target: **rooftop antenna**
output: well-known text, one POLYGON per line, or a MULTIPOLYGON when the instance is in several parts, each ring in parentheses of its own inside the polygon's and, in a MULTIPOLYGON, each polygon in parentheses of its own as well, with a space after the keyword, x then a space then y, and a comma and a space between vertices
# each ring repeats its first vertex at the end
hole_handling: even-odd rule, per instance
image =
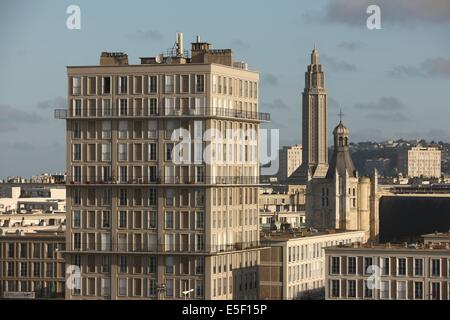
POLYGON ((176 43, 175 41, 176 48, 176 52, 179 57, 183 56, 183 33, 179 32, 177 32, 176 35, 176 43))

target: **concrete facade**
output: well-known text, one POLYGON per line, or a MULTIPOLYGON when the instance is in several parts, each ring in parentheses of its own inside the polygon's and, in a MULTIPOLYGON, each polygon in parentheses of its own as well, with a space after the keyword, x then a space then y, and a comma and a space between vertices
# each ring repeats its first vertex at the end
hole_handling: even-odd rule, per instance
POLYGON ((258 73, 232 64, 231 50, 211 49, 210 44, 197 40, 192 45, 192 59, 179 47, 168 55, 140 59, 141 65, 128 65, 125 54, 103 53, 100 66, 67 67, 69 109, 58 111, 67 122, 67 202, 68 214, 66 263, 81 267, 81 288, 66 291, 66 299, 184 299, 183 291, 193 289, 187 299, 256 299, 258 295, 259 234, 258 213, 258 139, 259 123, 270 116, 258 112, 258 73), (193 147, 178 143, 189 136, 193 147))
POLYGON ((365 233, 362 231, 343 231, 339 230, 313 231, 304 231, 266 233, 261 239, 262 243, 270 248, 261 250, 261 262, 260 299, 281 299, 285 300, 300 299, 323 299, 325 288, 325 258, 324 249, 329 246, 365 241, 365 233))
POLYGON ((340 299, 401 300, 450 300, 450 294, 450 246, 446 245, 404 244, 370 244, 363 245, 359 244, 325 248, 326 270, 326 299, 334 300, 340 299))

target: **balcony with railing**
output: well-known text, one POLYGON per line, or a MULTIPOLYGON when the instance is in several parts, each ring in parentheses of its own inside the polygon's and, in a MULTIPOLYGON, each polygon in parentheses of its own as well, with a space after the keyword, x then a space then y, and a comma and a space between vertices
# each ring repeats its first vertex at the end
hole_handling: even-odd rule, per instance
POLYGON ((259 241, 239 242, 231 244, 213 245, 206 245, 190 244, 186 246, 180 242, 168 244, 161 241, 157 243, 136 242, 127 240, 128 241, 111 242, 113 241, 92 243, 85 242, 73 243, 69 246, 71 249, 65 251, 74 252, 83 252, 87 253, 104 252, 146 254, 186 254, 186 253, 202 255, 210 255, 230 252, 234 251, 251 250, 262 248, 263 246, 259 241))
POLYGON ((81 176, 75 175, 73 176, 67 176, 66 180, 68 185, 90 185, 88 184, 97 185, 103 184, 126 185, 172 185, 170 184, 178 185, 182 184, 185 185, 196 185, 200 184, 205 185, 219 185, 238 184, 248 185, 259 184, 259 176, 203 176, 199 175, 189 176, 177 176, 179 175, 163 176, 114 176, 109 177, 101 176, 89 176, 83 175, 81 176))
POLYGON ((246 120, 262 121, 265 122, 270 121, 270 114, 266 113, 231 109, 225 108, 204 107, 186 108, 164 108, 164 107, 157 109, 153 107, 143 106, 122 108, 124 107, 114 107, 106 109, 97 106, 95 107, 71 108, 67 109, 56 109, 53 116, 57 119, 87 119, 97 118, 101 119, 114 118, 148 118, 171 117, 207 117, 232 118, 246 120))

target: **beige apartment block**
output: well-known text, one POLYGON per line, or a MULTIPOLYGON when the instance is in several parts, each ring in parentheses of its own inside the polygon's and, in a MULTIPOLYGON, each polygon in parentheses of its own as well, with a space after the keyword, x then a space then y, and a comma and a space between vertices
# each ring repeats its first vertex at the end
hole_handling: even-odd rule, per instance
POLYGON ((64 229, 57 227, 35 229, 25 231, 18 227, 15 231, 10 231, 0 228, 0 299, 4 298, 21 299, 47 299, 52 298, 63 299, 65 295, 65 263, 61 253, 65 248, 65 234, 64 229))
POLYGON ((259 112, 258 72, 249 70, 245 62, 233 62, 231 49, 212 49, 211 45, 198 39, 192 45, 191 54, 183 50, 182 37, 179 33, 174 49, 154 57, 143 57, 140 64, 130 65, 125 53, 103 53, 98 66, 71 66, 67 68, 69 109, 56 111, 56 117, 67 120, 67 263, 81 267, 81 286, 66 291, 66 299, 254 299, 258 297, 259 234, 258 211, 259 158, 258 149, 259 122, 269 120, 269 115, 259 112))
POLYGON ((441 151, 436 147, 411 147, 404 150, 399 151, 398 157, 398 161, 399 171, 405 175, 409 177, 432 177, 439 178, 441 175, 441 151))
POLYGON ((302 161, 302 145, 297 144, 293 146, 285 146, 279 150, 279 169, 277 177, 278 177, 278 181, 284 181, 291 176, 292 173, 301 165, 302 161))
POLYGON ((272 300, 315 299, 323 299, 325 288, 325 248, 331 246, 365 241, 365 235, 364 231, 319 230, 312 229, 292 232, 286 231, 265 233, 261 238, 261 243, 268 248, 261 250, 260 281, 260 298, 272 300))
POLYGON ((326 299, 360 299, 383 300, 450 300, 450 248, 448 244, 373 244, 368 243, 364 245, 356 244, 325 248, 326 264, 326 299))

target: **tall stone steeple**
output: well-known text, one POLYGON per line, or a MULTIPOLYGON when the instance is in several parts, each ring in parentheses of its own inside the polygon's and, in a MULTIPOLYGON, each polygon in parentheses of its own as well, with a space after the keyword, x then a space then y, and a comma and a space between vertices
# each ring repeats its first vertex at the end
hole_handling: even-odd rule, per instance
POLYGON ((324 74, 322 66, 319 62, 319 54, 314 46, 311 55, 311 63, 309 64, 305 73, 305 87, 302 96, 302 143, 303 147, 302 164, 290 177, 291 183, 298 183, 302 184, 307 182, 312 178, 324 178, 328 169, 327 112, 328 114, 327 98, 327 94, 324 83, 324 74))

